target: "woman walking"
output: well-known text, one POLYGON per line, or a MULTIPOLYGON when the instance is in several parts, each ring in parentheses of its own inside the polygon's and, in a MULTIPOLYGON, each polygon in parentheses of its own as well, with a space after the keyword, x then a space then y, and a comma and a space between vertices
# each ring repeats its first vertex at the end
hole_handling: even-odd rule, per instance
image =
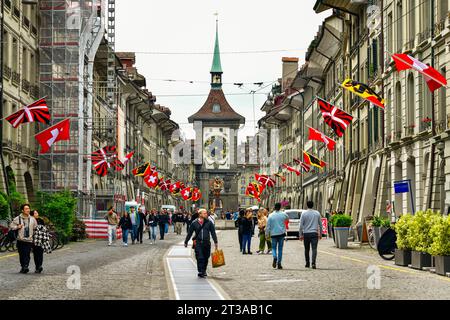
POLYGON ((246 216, 245 217, 242 222, 243 226, 243 245, 242 243, 243 254, 253 254, 250 250, 251 246, 251 239, 253 232, 253 215, 252 210, 247 210, 246 216), (246 246, 247 248, 247 253, 246 250, 246 246))
POLYGON ((263 209, 259 209, 258 214, 258 221, 259 237, 260 241, 259 245, 259 249, 256 254, 263 254, 265 249, 266 241, 267 243, 267 247, 268 249, 267 254, 271 254, 272 248, 270 238, 268 239, 266 238, 265 231, 267 223, 267 217, 268 213, 267 210, 262 208, 263 209))
POLYGON ((31 216, 35 218, 37 222, 37 226, 33 238, 33 256, 36 268, 35 273, 42 273, 43 269, 43 260, 44 252, 48 254, 52 252, 52 249, 50 244, 50 240, 49 233, 46 227, 43 219, 39 217, 39 214, 37 210, 32 210, 31 216))
POLYGON ((122 228, 122 234, 123 246, 128 246, 128 236, 129 232, 132 228, 132 223, 131 218, 128 213, 127 211, 124 211, 122 216, 117 227, 122 228))

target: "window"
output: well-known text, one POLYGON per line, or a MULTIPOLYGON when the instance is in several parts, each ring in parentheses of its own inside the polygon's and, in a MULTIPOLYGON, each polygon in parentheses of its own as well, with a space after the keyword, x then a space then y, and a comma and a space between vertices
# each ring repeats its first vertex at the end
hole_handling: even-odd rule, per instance
POLYGON ((401 85, 399 81, 396 85, 395 94, 396 101, 395 106, 394 112, 395 124, 395 130, 397 133, 402 131, 402 121, 401 102, 401 85))
POLYGON ((397 5, 397 17, 396 22, 397 26, 396 28, 397 30, 396 47, 398 52, 402 52, 403 38, 403 18, 402 20, 403 14, 403 8, 402 3, 400 0, 397 5))
POLYGON ((388 29, 387 34, 387 38, 386 40, 388 51, 391 52, 393 51, 393 19, 392 12, 388 14, 387 27, 388 29))
POLYGON ((16 72, 18 72, 18 40, 15 38, 13 38, 13 40, 12 45, 13 43, 12 52, 12 70, 16 72))
POLYGON ((412 74, 410 74, 409 73, 407 85, 408 83, 408 99, 408 104, 406 109, 407 111, 406 117, 407 121, 406 125, 412 128, 412 127, 415 123, 415 91, 414 84, 415 86, 414 78, 412 74))
MULTIPOLYGON (((410 9, 409 16, 409 41, 413 41, 415 37, 416 31, 416 24, 415 26, 416 18, 415 12, 416 10, 416 0, 409 0, 410 9)), ((411 47, 414 45, 413 43, 411 47)))
POLYGON ((220 105, 218 104, 214 104, 212 110, 213 113, 220 113, 221 111, 220 105))
POLYGON ((440 0, 439 7, 439 21, 444 21, 446 18, 448 14, 448 0, 440 0))
POLYGON ((9 39, 8 34, 5 30, 3 33, 4 44, 3 49, 3 63, 7 66, 9 66, 9 39))

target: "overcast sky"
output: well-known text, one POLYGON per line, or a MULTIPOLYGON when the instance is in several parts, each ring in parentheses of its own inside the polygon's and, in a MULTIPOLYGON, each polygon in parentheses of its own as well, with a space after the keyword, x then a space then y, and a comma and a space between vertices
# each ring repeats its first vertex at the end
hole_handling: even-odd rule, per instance
MULTIPOLYGON (((285 56, 300 58, 300 64, 304 63, 305 52, 325 17, 332 13, 329 11, 320 15, 314 14, 313 7, 316 0, 128 0, 116 1, 116 51, 132 51, 137 52, 136 64, 137 70, 147 78, 147 87, 157 98, 157 103, 172 109, 172 119, 179 124, 188 137, 192 137, 191 125, 187 124, 187 118, 194 113, 203 105, 210 88, 209 84, 215 35, 215 13, 219 12, 219 36, 224 84, 223 89, 226 94, 240 93, 245 95, 228 95, 227 99, 235 111, 246 117, 245 134, 253 134, 255 125, 254 120, 252 95, 247 93, 260 88, 252 83, 263 82, 265 86, 281 77, 281 58, 285 56), (241 54, 228 52, 264 51, 291 50, 284 52, 241 54), (206 54, 149 54, 154 52, 193 53, 208 53, 206 54), (199 83, 161 81, 157 79, 194 81, 199 83), (251 83, 239 89, 231 83, 251 83), (192 97, 177 97, 173 95, 204 95, 192 97)), ((255 97, 256 121, 263 115, 260 109, 267 96, 258 93, 255 97)), ((270 86, 260 91, 266 94, 270 91, 270 86)))

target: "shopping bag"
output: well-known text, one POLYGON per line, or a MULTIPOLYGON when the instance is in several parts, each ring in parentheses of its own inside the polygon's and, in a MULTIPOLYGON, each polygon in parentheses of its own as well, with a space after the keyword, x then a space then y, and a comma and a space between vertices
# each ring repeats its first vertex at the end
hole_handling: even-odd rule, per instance
POLYGON ((225 265, 224 255, 222 250, 215 250, 212 254, 212 264, 213 268, 217 268, 225 265))

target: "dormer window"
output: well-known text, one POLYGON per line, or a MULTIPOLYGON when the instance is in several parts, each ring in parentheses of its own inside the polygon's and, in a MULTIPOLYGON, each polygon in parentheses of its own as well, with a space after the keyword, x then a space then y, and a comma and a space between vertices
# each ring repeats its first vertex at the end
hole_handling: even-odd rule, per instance
POLYGON ((218 104, 214 104, 212 108, 212 112, 215 113, 220 113, 221 111, 220 105, 218 104))

